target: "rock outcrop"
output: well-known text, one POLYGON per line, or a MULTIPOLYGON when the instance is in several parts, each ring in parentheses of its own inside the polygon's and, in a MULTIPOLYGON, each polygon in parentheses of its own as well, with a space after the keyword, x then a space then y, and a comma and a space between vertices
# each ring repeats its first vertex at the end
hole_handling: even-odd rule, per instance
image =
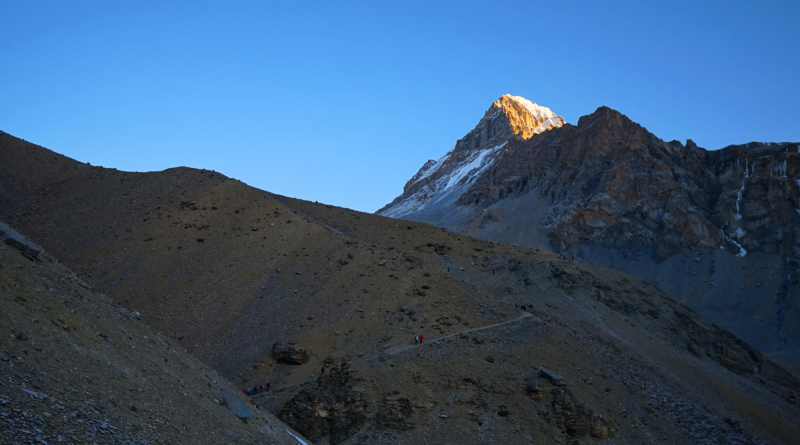
POLYGON ((330 370, 328 374, 320 377, 314 387, 302 391, 285 404, 278 415, 279 419, 291 426, 314 442, 318 442, 324 437, 329 437, 329 443, 334 445, 343 442, 360 430, 367 421, 366 411, 367 403, 360 392, 354 390, 352 377, 348 371, 346 363, 330 370))
POLYGON ((307 362, 310 356, 307 350, 303 348, 298 348, 293 345, 282 343, 284 342, 277 342, 273 344, 272 353, 274 359, 278 362, 291 363, 289 364, 301 365, 307 362))
POLYGON ((33 259, 38 257, 41 251, 40 249, 17 232, 4 223, 0 222, 0 241, 21 252, 26 257, 29 259, 33 259))

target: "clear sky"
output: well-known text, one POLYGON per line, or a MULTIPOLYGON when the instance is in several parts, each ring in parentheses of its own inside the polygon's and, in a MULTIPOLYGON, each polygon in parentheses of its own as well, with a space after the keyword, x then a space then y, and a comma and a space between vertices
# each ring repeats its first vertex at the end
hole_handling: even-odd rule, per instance
POLYGON ((571 124, 603 104, 620 111, 665 140, 692 140, 709 150, 752 141, 800 141, 800 1, 510 1, 475 2, 467 1, 329 2, 271 1, 181 2, 173 1, 0 1, 0 130, 85 162, 124 170, 147 171, 183 166, 212 169, 271 192, 373 212, 400 194, 405 183, 427 159, 438 159, 475 125, 492 102, 504 93, 523 96, 560 114, 571 124))

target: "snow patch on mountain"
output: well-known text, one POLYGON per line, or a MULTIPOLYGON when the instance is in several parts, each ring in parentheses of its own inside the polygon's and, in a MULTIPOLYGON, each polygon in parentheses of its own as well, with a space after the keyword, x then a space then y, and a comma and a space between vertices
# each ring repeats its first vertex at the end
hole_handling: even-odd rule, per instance
POLYGON ((536 104, 525 98, 518 96, 514 96, 508 95, 512 100, 520 105, 533 116, 538 124, 534 128, 534 132, 538 134, 555 127, 560 127, 564 124, 564 119, 556 114, 550 109, 536 104))
POLYGON ((509 122, 515 133, 526 139, 552 129, 562 127, 565 123, 563 117, 556 115, 551 109, 539 105, 519 96, 514 96, 506 94, 493 104, 493 107, 503 110, 509 120, 509 122))
POLYGON ((722 233, 726 240, 735 245, 740 249, 740 252, 735 256, 739 257, 743 257, 747 255, 747 250, 740 244, 735 241, 730 237, 723 231, 722 233))
POLYGON ((745 182, 743 179, 741 189, 739 190, 737 194, 736 207, 736 212, 734 216, 735 220, 741 220, 740 207, 740 202, 742 198, 744 190, 745 190, 745 182))
POLYGON ((452 172, 446 186, 443 190, 447 190, 458 184, 463 178, 469 175, 469 183, 474 182, 474 180, 494 162, 494 158, 492 158, 486 162, 485 162, 487 155, 494 154, 505 146, 507 142, 495 147, 483 150, 471 156, 467 163, 459 167, 452 172))
MULTIPOLYGON (((413 194, 397 204, 383 211, 379 214, 389 217, 398 217, 419 211, 424 208, 427 204, 436 202, 453 190, 465 188, 470 185, 494 163, 496 159, 495 155, 504 148, 507 143, 506 141, 499 145, 474 152, 448 172, 421 188, 413 194)), ((419 182, 442 168, 452 157, 453 149, 428 169, 414 182, 419 182)))
POLYGON ((431 161, 428 161, 418 173, 413 177, 411 182, 414 183, 418 182, 428 177, 440 169, 445 162, 449 159, 455 148, 455 147, 449 151, 441 158, 432 165, 429 165, 431 161))

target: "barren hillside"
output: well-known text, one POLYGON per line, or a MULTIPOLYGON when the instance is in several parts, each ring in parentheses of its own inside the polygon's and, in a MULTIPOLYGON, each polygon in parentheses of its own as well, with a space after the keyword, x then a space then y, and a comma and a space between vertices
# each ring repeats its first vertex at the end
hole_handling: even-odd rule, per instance
POLYGON ((266 443, 297 444, 285 426, 272 415, 257 410, 228 382, 163 335, 139 320, 139 314, 124 307, 95 291, 46 252, 42 253, 18 234, 11 236, 9 228, 0 222, 0 323, 4 335, 0 363, 0 442, 7 444, 50 443, 108 443, 137 444, 188 443, 266 443))

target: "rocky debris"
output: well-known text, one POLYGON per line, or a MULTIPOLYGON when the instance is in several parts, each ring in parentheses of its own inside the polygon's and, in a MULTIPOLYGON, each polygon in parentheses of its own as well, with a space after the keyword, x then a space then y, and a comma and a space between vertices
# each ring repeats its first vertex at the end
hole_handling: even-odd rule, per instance
POLYGON ((579 402, 568 388, 552 388, 549 407, 550 411, 545 413, 547 420, 559 428, 562 434, 572 438, 582 438, 588 436, 598 439, 606 439, 614 433, 609 421, 601 416, 594 414, 590 408, 584 403, 579 402))
MULTIPOLYGON (((354 384, 346 363, 331 369, 329 373, 319 378, 314 387, 303 390, 286 403, 278 414, 278 418, 314 442, 318 442, 325 437, 329 437, 329 443, 334 445, 343 442, 360 430, 367 421, 367 402, 360 393, 353 389, 354 384)), ((401 415, 404 411, 404 402, 395 401, 401 415)), ((388 419, 392 422, 396 420, 390 410, 388 419)))
POLYGON ((547 393, 543 387, 542 381, 538 379, 529 379, 526 385, 526 393, 534 400, 540 400, 544 399, 547 395, 547 393))
POLYGON ((273 344, 272 355, 276 361, 299 365, 305 364, 308 360, 310 356, 309 352, 303 348, 299 348, 291 344, 285 344, 282 342, 277 342, 273 344))
POLYGON ((573 394, 567 388, 554 388, 552 391, 552 408, 556 423, 560 427, 570 436, 584 437, 589 433, 592 422, 592 415, 591 411, 585 404, 577 402, 573 394))
POLYGON ((221 444, 230 442, 296 444, 297 440, 285 435, 285 426, 269 413, 249 411, 248 405, 237 399, 231 384, 152 328, 139 320, 138 312, 126 308, 89 288, 42 249, 35 263, 25 260, 24 251, 0 246, 0 263, 16 265, 13 269, 0 267, 0 326, 6 327, 0 350, 0 444, 59 443, 105 443, 132 444, 197 443, 221 444))
POLYGON ((544 416, 545 420, 554 423, 566 437, 581 438, 590 435, 595 438, 602 439, 608 438, 613 432, 610 422, 599 415, 593 413, 587 404, 580 402, 577 398, 565 385, 564 378, 555 372, 548 370, 542 366, 539 370, 526 378, 525 391, 532 400, 541 403, 547 402, 549 396, 549 410, 540 410, 539 414, 544 416))
POLYGON ((387 429, 405 431, 413 429, 415 426, 412 420, 413 410, 410 400, 406 397, 401 396, 396 391, 385 396, 383 402, 378 410, 375 422, 377 426, 387 429))

